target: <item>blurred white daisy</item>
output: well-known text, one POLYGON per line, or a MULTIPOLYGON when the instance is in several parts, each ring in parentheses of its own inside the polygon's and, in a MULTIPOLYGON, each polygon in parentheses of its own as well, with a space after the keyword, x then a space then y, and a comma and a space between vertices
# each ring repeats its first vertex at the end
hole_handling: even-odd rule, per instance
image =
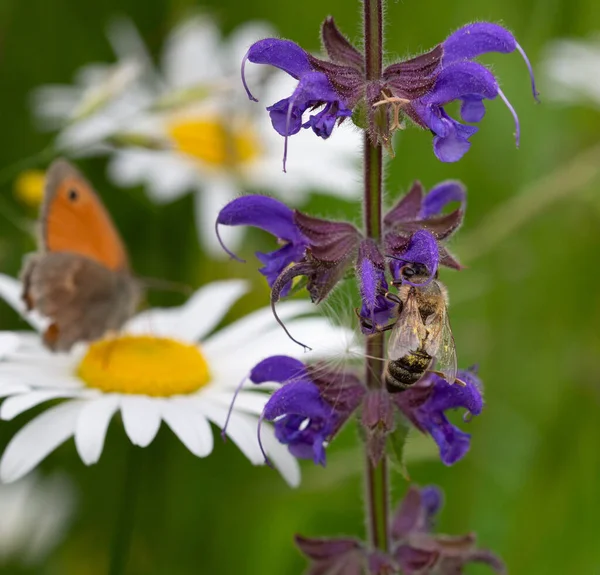
MULTIPOLYGON (((215 327, 231 307, 248 289, 244 281, 231 280, 210 283, 201 288, 181 307, 147 310, 134 317, 117 337, 77 346, 68 354, 53 354, 44 348, 38 335, 30 332, 8 333, 0 341, 3 359, 0 363, 0 396, 6 397, 0 409, 0 417, 6 421, 44 402, 60 399, 68 400, 51 406, 26 424, 10 441, 0 461, 0 481, 11 482, 25 475, 62 443, 73 436, 78 453, 85 464, 93 464, 100 458, 109 421, 120 411, 126 433, 133 444, 143 447, 150 445, 163 421, 193 454, 204 458, 213 450, 213 434, 209 422, 223 429, 235 389, 258 361, 275 354, 302 355, 302 349, 287 338, 273 319, 270 308, 261 309, 214 333, 215 327)), ((297 336, 311 345, 319 357, 343 353, 349 335, 346 329, 334 326, 324 318, 299 316, 315 309, 307 302, 287 302, 279 307, 280 313, 297 336)), ((264 462, 257 438, 258 417, 269 398, 248 383, 239 394, 225 432, 252 463, 258 465, 264 462)), ((299 483, 299 464, 276 439, 271 428, 263 435, 269 457, 290 485, 299 483)), ((44 329, 44 319, 25 313, 19 298, 21 287, 20 282, 0 274, 0 295, 38 330, 44 329)))
MULTIPOLYGON (((83 151, 88 145, 96 150, 103 137, 115 145, 108 176, 120 186, 144 185, 150 197, 158 203, 170 202, 188 193, 194 193, 196 226, 201 243, 213 257, 226 257, 214 235, 214 226, 218 212, 228 201, 248 190, 268 192, 296 205, 302 203, 310 192, 318 191, 351 199, 358 197, 360 190, 359 156, 361 147, 361 134, 347 122, 326 141, 319 141, 306 132, 295 136, 288 159, 287 174, 282 172, 283 138, 272 129, 262 103, 249 102, 242 85, 240 75, 241 60, 253 41, 275 34, 268 25, 260 22, 248 23, 236 29, 224 40, 212 19, 204 16, 188 20, 175 28, 166 41, 159 72, 155 69, 135 28, 128 20, 118 20, 109 28, 109 37, 121 62, 136 62, 139 73, 135 85, 124 91, 99 113, 64 130, 58 137, 62 147, 83 151)), ((288 94, 293 80, 283 73, 269 74, 263 67, 251 66, 249 80, 266 104, 288 94)), ((65 121, 75 98, 63 102, 58 91, 45 106, 62 113, 65 121)), ((230 227, 224 230, 226 244, 236 248, 242 229, 230 227)), ((99 75, 99 80, 106 84, 106 77, 99 75)), ((105 95, 110 90, 98 88, 105 95)))
POLYGON ((560 39, 551 42, 546 48, 543 60, 543 73, 548 86, 545 91, 550 98, 567 103, 575 103, 580 102, 600 107, 600 35, 594 37, 587 40, 577 39, 560 39))
POLYGON ((71 483, 66 476, 55 474, 46 478, 33 474, 11 485, 0 485, 0 565, 13 565, 18 564, 29 566, 41 563, 64 537, 72 517, 76 498, 71 483))

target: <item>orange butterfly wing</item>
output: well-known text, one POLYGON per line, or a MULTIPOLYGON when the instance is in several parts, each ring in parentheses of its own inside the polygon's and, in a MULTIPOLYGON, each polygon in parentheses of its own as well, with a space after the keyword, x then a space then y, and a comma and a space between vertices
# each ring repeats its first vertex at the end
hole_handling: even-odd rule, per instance
POLYGON ((81 255, 93 260, 114 271, 124 271, 129 269, 128 257, 122 240, 102 202, 85 178, 70 164, 64 160, 55 160, 47 172, 44 204, 42 208, 42 239, 47 252, 68 252, 81 255))

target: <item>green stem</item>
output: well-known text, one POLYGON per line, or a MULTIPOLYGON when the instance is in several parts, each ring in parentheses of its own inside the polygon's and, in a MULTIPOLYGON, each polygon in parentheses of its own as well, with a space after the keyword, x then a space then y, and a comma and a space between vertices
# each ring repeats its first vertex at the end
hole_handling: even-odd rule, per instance
POLYGON ((112 546, 109 575, 124 575, 126 571, 131 543, 135 522, 135 513, 137 494, 142 473, 142 449, 131 444, 126 454, 125 471, 125 479, 117 522, 112 546))
MULTIPOLYGON (((387 460, 385 455, 377 466, 373 465, 367 451, 365 455, 366 505, 367 523, 371 545, 386 552, 389 545, 388 522, 389 494, 387 460)), ((364 229, 366 236, 379 242, 381 238, 382 220, 382 146, 372 142, 366 132, 364 138, 364 229)), ((366 80, 375 80, 381 77, 383 46, 383 13, 382 0, 364 0, 364 28, 366 71, 366 80)), ((380 333, 368 338, 366 342, 366 381, 368 389, 378 389, 382 387, 384 340, 384 335, 380 333)))
POLYGON ((45 164, 56 157, 56 151, 53 144, 51 144, 36 154, 22 159, 0 170, 0 187, 6 184, 16 177, 22 171, 38 167, 45 164))

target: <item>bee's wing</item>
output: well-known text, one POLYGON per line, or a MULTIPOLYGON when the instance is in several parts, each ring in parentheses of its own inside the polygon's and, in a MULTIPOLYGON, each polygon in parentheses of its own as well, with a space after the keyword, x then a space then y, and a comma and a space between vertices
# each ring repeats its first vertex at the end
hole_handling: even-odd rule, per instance
POLYGON ((436 359, 436 369, 441 372, 446 380, 451 384, 455 382, 457 374, 457 359, 454 338, 452 332, 446 307, 444 306, 440 313, 434 313, 427 318, 427 325, 428 335, 424 347, 425 351, 430 355, 436 359))
POLYGON ((426 337, 427 332, 423 323, 415 296, 411 292, 404 303, 402 311, 399 316, 397 321, 392 330, 388 345, 388 355, 389 359, 394 360, 400 359, 409 353, 417 350, 421 347, 423 339, 426 337))

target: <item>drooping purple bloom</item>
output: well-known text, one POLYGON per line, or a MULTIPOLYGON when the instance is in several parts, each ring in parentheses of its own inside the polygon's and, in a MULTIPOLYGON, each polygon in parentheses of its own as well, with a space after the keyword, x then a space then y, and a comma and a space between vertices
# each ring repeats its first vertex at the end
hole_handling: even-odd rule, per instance
POLYGON ((532 69, 524 51, 510 32, 497 24, 480 22, 464 26, 428 52, 411 59, 393 63, 384 69, 380 78, 366 80, 364 54, 352 45, 336 27, 332 17, 328 17, 321 28, 322 43, 329 60, 316 58, 291 41, 272 38, 261 40, 250 47, 242 65, 242 78, 249 97, 255 100, 245 82, 244 67, 246 61, 274 66, 283 70, 299 81, 292 95, 268 107, 274 129, 285 137, 284 166, 287 153, 287 137, 296 133, 302 128, 310 128, 320 137, 329 138, 336 124, 345 120, 359 104, 364 103, 368 112, 367 130, 372 141, 391 146, 391 132, 404 126, 400 117, 408 116, 418 125, 431 131, 434 136, 434 152, 441 161, 454 162, 460 159, 470 147, 470 138, 479 128, 461 123, 447 114, 445 106, 454 101, 461 101, 461 117, 464 122, 479 123, 485 114, 484 100, 493 100, 499 96, 506 104, 514 118, 517 147, 519 143, 519 122, 515 111, 503 93, 491 71, 473 59, 490 52, 510 53, 519 50, 527 65, 531 79, 533 94, 537 97, 532 69), (320 109, 304 122, 303 114, 320 109))
MULTIPOLYGON (((283 203, 273 198, 260 195, 248 195, 233 200, 220 211, 216 223, 216 233, 223 248, 230 256, 243 262, 225 246, 219 236, 218 224, 231 226, 248 225, 262 229, 274 235, 283 246, 269 253, 255 253, 264 266, 259 271, 264 275, 271 287, 284 269, 303 258, 309 242, 302 234, 294 221, 294 211, 283 203)), ((284 296, 289 290, 289 286, 285 287, 284 296)))
POLYGON ((287 356, 274 356, 264 360, 252 369, 249 379, 257 385, 268 381, 282 383, 281 387, 272 394, 263 411, 262 418, 274 422, 275 434, 280 443, 287 445, 290 452, 296 457, 303 459, 312 459, 315 464, 326 465, 325 447, 361 402, 364 391, 362 385, 353 374, 328 370, 325 366, 310 367, 295 359, 287 356))
POLYGON ((492 100, 499 96, 505 103, 514 119, 516 145, 519 146, 520 136, 520 127, 516 112, 500 88, 496 79, 490 70, 472 59, 490 52, 510 53, 518 50, 523 57, 529 70, 534 98, 538 96, 530 63, 524 51, 510 32, 499 25, 487 22, 478 22, 464 26, 449 36, 442 44, 444 54, 434 88, 421 98, 407 105, 405 111, 416 123, 431 130, 434 135, 434 153, 443 162, 457 162, 468 150, 470 146, 469 138, 477 131, 477 127, 462 124, 448 115, 444 106, 456 100, 461 101, 460 115, 464 122, 477 123, 481 121, 485 114, 484 100, 492 100))
POLYGON ((459 382, 449 384, 446 380, 434 373, 429 373, 417 383, 402 393, 395 395, 394 400, 398 407, 417 429, 432 436, 439 448, 441 461, 447 465, 452 465, 464 457, 470 448, 470 435, 464 432, 449 421, 445 412, 452 409, 466 409, 470 415, 479 415, 483 407, 482 386, 481 382, 474 371, 466 370, 460 370, 457 377, 465 384, 460 386, 459 382))

